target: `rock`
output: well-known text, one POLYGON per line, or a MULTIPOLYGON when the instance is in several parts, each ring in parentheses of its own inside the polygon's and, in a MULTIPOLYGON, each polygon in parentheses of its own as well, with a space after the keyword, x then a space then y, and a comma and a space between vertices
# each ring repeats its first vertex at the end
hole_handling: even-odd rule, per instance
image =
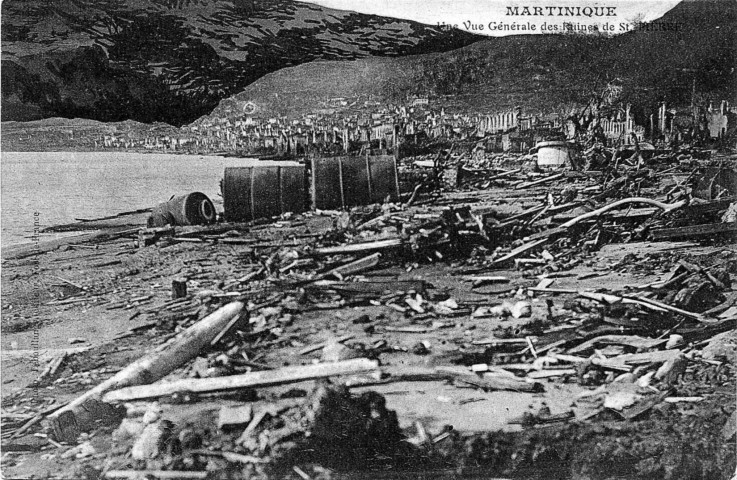
POLYGON ((146 426, 134 444, 131 450, 131 455, 134 460, 147 460, 155 458, 166 451, 168 445, 170 445, 172 437, 172 423, 165 420, 164 420, 146 426))
POLYGON ((208 375, 209 363, 207 358, 201 357, 197 357, 192 364, 190 372, 192 376, 199 378, 206 378, 208 375))
POLYGON ((506 305, 496 305, 498 306, 486 307, 479 307, 472 313, 472 317, 501 317, 509 315, 509 307, 506 305))
POLYGON ((87 341, 87 340, 83 338, 71 337, 73 338, 69 338, 68 342, 69 344, 86 343, 87 341))
POLYGON ((684 344, 684 340, 683 336, 675 334, 673 334, 669 336, 669 340, 667 342, 665 346, 666 349, 673 349, 678 347, 684 344))
POLYGON ((150 424, 155 422, 159 420, 162 411, 160 406, 157 404, 151 404, 144 414, 142 420, 143 424, 150 424))
POLYGON ((220 408, 218 419, 218 428, 222 430, 244 425, 251 421, 253 414, 252 407, 249 403, 245 405, 229 406, 224 406, 220 408))
POLYGON ((633 392, 621 391, 619 392, 615 392, 605 397, 604 402, 604 407, 620 411, 635 404, 642 396, 633 392))
POLYGON ((430 342, 426 341, 419 342, 413 346, 412 350, 412 354, 413 353, 417 355, 426 355, 430 353, 430 349, 431 345, 430 342))
POLYGON ((346 388, 330 385, 322 381, 310 397, 304 413, 305 427, 309 434, 310 443, 305 448, 310 450, 327 465, 359 467, 373 456, 398 455, 409 446, 402 441, 404 437, 400 429, 396 413, 387 409, 385 398, 375 392, 366 392, 359 396, 353 396, 346 388))
POLYGON ((722 222, 727 223, 732 223, 737 221, 737 202, 730 204, 730 205, 721 218, 722 222))
POLYGON ((688 364, 688 361, 685 356, 681 353, 677 357, 667 361, 657 370, 654 377, 669 385, 673 385, 677 383, 678 379, 685 371, 688 364))
POLYGON ((356 358, 360 358, 360 353, 338 342, 331 342, 323 348, 321 358, 323 362, 334 362, 356 358))
POLYGON ((702 355, 704 359, 722 361, 727 361, 733 364, 737 363, 737 331, 731 330, 714 336, 709 343, 702 351, 702 355))
POLYGON ((142 433, 145 427, 145 425, 140 420, 125 418, 117 429, 113 432, 112 437, 115 442, 120 443, 139 437, 142 433))
POLYGON ((421 314, 426 312, 422 306, 423 300, 422 296, 418 295, 414 298, 409 297, 405 299, 405 302, 411 309, 420 314, 421 314))
POLYGON ((675 296, 674 301, 675 305, 686 310, 696 312, 702 312, 712 306, 718 297, 718 292, 712 283, 708 281, 695 281, 690 283, 686 287, 681 289, 675 296))
POLYGON ((195 429, 186 427, 180 431, 178 437, 182 448, 187 449, 197 449, 201 448, 202 444, 202 437, 195 429))
POLYGON ((366 324, 371 323, 371 319, 368 315, 364 314, 359 316, 352 321, 353 324, 366 324))
POLYGON ((649 386, 655 374, 655 371, 650 371, 638 379, 637 379, 636 383, 638 387, 645 388, 649 386))
POLYGON ((524 301, 520 301, 509 307, 509 311, 511 315, 515 318, 530 317, 532 314, 532 308, 529 302, 524 301))
POLYGON ((452 298, 449 298, 445 300, 438 303, 438 306, 453 310, 457 309, 459 307, 457 302, 452 298))

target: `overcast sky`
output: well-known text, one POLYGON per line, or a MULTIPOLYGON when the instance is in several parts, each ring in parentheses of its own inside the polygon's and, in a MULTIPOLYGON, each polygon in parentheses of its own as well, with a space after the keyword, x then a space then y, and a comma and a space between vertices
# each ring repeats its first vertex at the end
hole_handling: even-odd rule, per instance
POLYGON ((525 1, 511 0, 310 0, 309 2, 327 7, 364 13, 411 20, 434 25, 440 22, 459 25, 460 29, 493 36, 532 33, 542 33, 541 28, 544 22, 561 25, 564 21, 582 25, 597 24, 608 21, 616 27, 615 33, 624 33, 619 24, 637 20, 651 21, 658 18, 679 3, 679 0, 618 0, 598 1, 576 0, 529 0, 525 1), (585 16, 565 17, 557 15, 557 7, 616 7, 615 16, 605 17, 589 17, 585 16), (506 16, 507 7, 519 7, 521 13, 524 6, 535 7, 555 6, 555 15, 547 16, 548 11, 544 10, 545 16, 506 16), (532 21, 537 27, 535 31, 489 29, 489 22, 496 22, 492 27, 498 26, 500 22, 507 24, 515 22, 520 25, 532 21), (469 21, 477 25, 484 25, 483 30, 473 30, 467 27, 469 21))

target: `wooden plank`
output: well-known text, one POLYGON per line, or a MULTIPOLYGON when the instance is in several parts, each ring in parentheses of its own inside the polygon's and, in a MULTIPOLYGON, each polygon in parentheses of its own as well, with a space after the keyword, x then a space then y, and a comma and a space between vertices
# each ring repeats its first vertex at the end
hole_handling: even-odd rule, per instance
POLYGON ((737 232, 737 222, 723 223, 707 224, 681 227, 653 229, 650 234, 653 241, 659 241, 683 238, 695 238, 707 236, 737 232))
POLYGON ((240 302, 233 302, 215 311, 190 327, 182 333, 150 354, 132 363, 112 377, 78 397, 63 408, 53 413, 50 418, 58 440, 67 438, 64 425, 77 424, 76 420, 69 422, 70 414, 72 419, 85 411, 85 404, 89 401, 95 401, 106 392, 120 387, 153 382, 163 377, 180 366, 198 355, 201 349, 209 345, 214 338, 228 325, 233 318, 239 316, 245 305, 240 302), (66 417, 63 422, 59 420, 63 415, 66 417))
POLYGON ((325 275, 330 275, 340 277, 347 275, 353 275, 371 268, 375 267, 378 263, 381 257, 381 253, 377 252, 368 256, 338 267, 332 269, 325 275))
POLYGON ((202 393, 248 388, 273 386, 344 375, 348 375, 374 371, 378 369, 378 362, 363 358, 339 362, 291 367, 222 377, 195 379, 191 378, 156 384, 129 387, 109 392, 102 398, 106 402, 123 402, 164 396, 183 391, 202 393))
POLYGON ((521 255, 522 254, 534 249, 548 242, 547 238, 542 239, 527 243, 513 250, 509 253, 498 259, 492 261, 492 265, 496 266, 513 259, 521 255))
POLYGON ((331 341, 327 341, 323 342, 303 348, 299 353, 301 355, 305 355, 316 351, 321 350, 331 343, 342 343, 351 339, 355 338, 355 334, 349 334, 336 338, 331 341))
POLYGON ((389 248, 394 248, 402 245, 403 243, 402 239, 396 238, 398 239, 389 239, 372 242, 367 242, 330 247, 317 248, 313 251, 319 255, 325 255, 346 254, 364 252, 377 250, 381 250, 389 248))
POLYGON ((524 189, 554 181, 565 177, 564 172, 559 174, 553 175, 545 178, 534 181, 521 184, 516 186, 515 189, 524 189))
POLYGON ((469 372, 462 367, 437 366, 434 371, 445 376, 449 379, 459 383, 473 386, 487 391, 500 390, 507 390, 533 393, 543 391, 544 387, 540 383, 530 382, 515 376, 509 376, 492 372, 488 374, 479 375, 469 372))
POLYGON ((703 203, 693 203, 684 208, 683 213, 692 216, 699 216, 707 213, 720 211, 728 208, 732 203, 737 202, 737 197, 732 196, 732 197, 723 198, 718 200, 714 200, 703 203))
POLYGON ((428 284, 422 280, 391 280, 387 281, 372 281, 366 282, 362 281, 356 282, 337 282, 325 285, 326 288, 334 289, 339 291, 346 292, 366 293, 377 294, 414 291, 418 293, 424 293, 428 284))

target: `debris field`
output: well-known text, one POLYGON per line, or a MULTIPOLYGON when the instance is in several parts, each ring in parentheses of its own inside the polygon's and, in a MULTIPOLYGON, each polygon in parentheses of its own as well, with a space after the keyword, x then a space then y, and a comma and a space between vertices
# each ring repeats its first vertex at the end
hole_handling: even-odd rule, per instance
POLYGON ((122 222, 40 247, 4 251, 2 274, 3 351, 2 468, 9 478, 421 478, 432 475, 442 478, 729 478, 735 467, 735 361, 737 192, 731 186, 737 158, 693 149, 644 152, 592 147, 582 153, 584 167, 541 171, 532 154, 483 154, 453 149, 401 160, 397 175, 403 187, 398 199, 334 210, 316 209, 241 222, 214 222, 209 199, 177 197, 178 205, 197 199, 204 225, 181 225, 159 207, 150 226, 122 222), (55 339, 38 348, 38 341, 50 334, 55 339))

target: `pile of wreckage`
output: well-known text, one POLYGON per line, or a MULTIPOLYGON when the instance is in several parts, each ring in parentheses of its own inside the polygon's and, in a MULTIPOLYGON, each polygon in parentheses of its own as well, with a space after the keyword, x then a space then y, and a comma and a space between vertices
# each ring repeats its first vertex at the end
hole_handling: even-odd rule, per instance
MULTIPOLYGON (((707 257, 681 258, 667 251, 647 256, 632 249, 604 267, 596 266, 595 253, 606 245, 685 240, 730 245, 737 230, 737 180, 734 157, 719 161, 692 150, 663 152, 595 146, 548 169, 538 166, 539 153, 523 155, 443 151, 435 155, 405 159, 397 168, 394 157, 322 160, 308 166, 292 165, 226 170, 223 186, 226 221, 217 223, 211 201, 202 195, 181 196, 155 209, 150 226, 133 233, 141 256, 146 250, 214 247, 185 265, 172 282, 172 299, 156 305, 144 288, 107 307, 131 309, 150 318, 148 326, 127 333, 128 340, 142 334, 162 342, 146 355, 116 372, 104 367, 59 377, 64 356, 50 363, 37 383, 75 390, 97 384, 71 402, 44 408, 26 421, 3 426, 5 442, 45 424, 48 441, 70 446, 61 458, 97 458, 89 439, 97 428, 111 430, 116 448, 99 467, 104 478, 233 478, 257 474, 328 478, 330 469, 382 469, 421 464, 440 443, 456 434, 450 429, 431 433, 417 421, 415 436, 406 436, 382 395, 370 392, 351 395, 350 389, 398 382, 431 381, 488 391, 545 392, 555 382, 575 383, 586 390, 574 400, 589 413, 536 411, 513 420, 526 428, 559 422, 587 422, 602 417, 634 421, 661 403, 699 402, 703 396, 684 387, 681 379, 696 366, 711 373, 716 387, 734 372, 731 358, 709 346, 712 339, 735 329, 737 294, 731 289, 737 261, 732 249, 707 257), (353 317, 326 342, 307 344, 303 332, 290 330, 305 312, 331 312, 363 306, 377 307, 391 313, 353 317), (425 280, 375 277, 370 273, 396 267, 407 273, 435 263, 459 277, 469 292, 485 292, 486 300, 463 300, 425 280), (586 267, 573 284, 619 270, 640 269, 666 274, 660 281, 611 289, 556 286, 573 269, 586 267), (203 402, 226 402, 203 422, 175 424, 163 413, 203 402), (445 362, 406 364, 391 361, 392 354, 431 356, 438 342, 422 336, 446 337, 455 355, 445 362), (469 321, 491 322, 496 328, 489 339, 450 332, 469 321), (288 367, 262 361, 264 356, 289 347, 288 367), (290 385, 324 378, 310 393, 290 385), (392 340, 404 335, 416 340, 409 349, 392 340), (214 265, 228 256, 232 269, 216 271, 214 265), (261 389, 283 385, 278 395, 261 389)), ((724 439, 734 436, 734 419, 725 426, 724 439)), ((94 287, 78 294, 95 298, 94 287)))

